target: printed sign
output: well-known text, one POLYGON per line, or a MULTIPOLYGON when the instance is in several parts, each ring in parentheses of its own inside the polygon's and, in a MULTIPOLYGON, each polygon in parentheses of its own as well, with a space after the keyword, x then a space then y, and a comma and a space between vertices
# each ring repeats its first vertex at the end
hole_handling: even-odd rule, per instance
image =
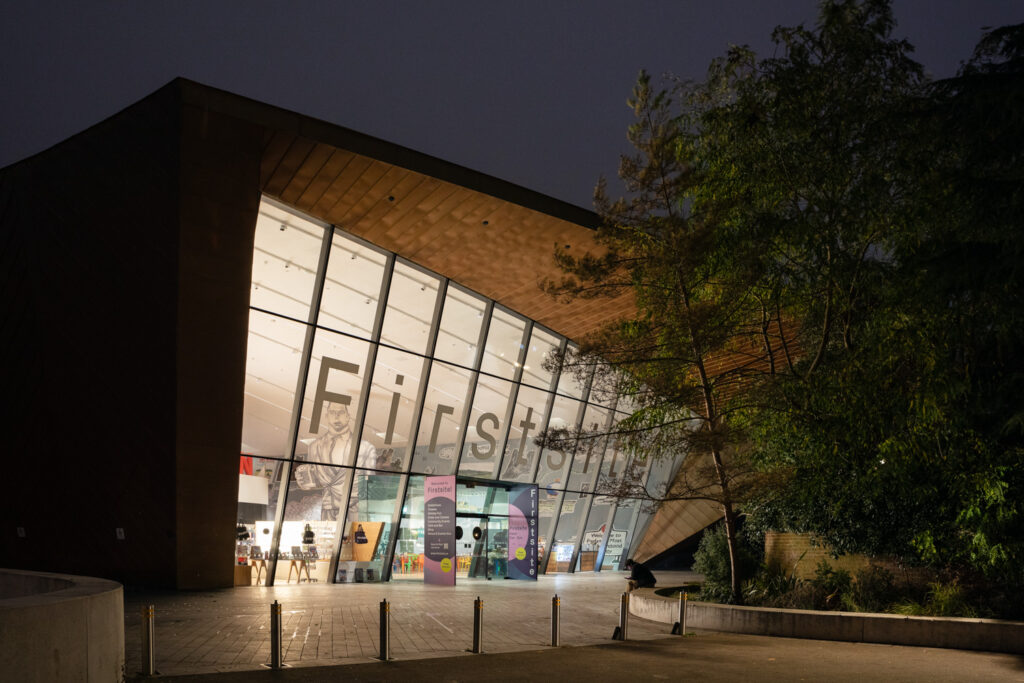
POLYGON ((613 530, 610 534, 606 549, 606 556, 618 556, 622 554, 625 544, 627 532, 622 530, 613 530))
POLYGON ((508 569, 508 579, 537 580, 538 536, 537 528, 539 503, 537 484, 524 484, 511 487, 509 495, 508 569))
POLYGON ((455 491, 456 485, 454 476, 425 477, 424 499, 425 503, 424 520, 424 583, 442 585, 455 585, 455 524, 456 516, 455 491))

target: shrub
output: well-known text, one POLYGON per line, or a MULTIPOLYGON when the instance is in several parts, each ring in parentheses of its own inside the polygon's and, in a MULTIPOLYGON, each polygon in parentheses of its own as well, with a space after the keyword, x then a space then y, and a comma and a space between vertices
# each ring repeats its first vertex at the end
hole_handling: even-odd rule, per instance
POLYGON ((850 593, 852 580, 851 575, 845 570, 835 570, 826 561, 822 560, 816 568, 814 577, 810 581, 813 592, 814 609, 825 610, 834 610, 839 608, 842 603, 843 596, 850 593))
POLYGON ((873 565, 857 572, 849 592, 842 596, 842 608, 848 611, 865 612, 883 612, 897 599, 898 593, 893 574, 883 567, 873 565))
POLYGON ((948 583, 936 582, 930 583, 928 592, 923 603, 908 599, 901 600, 894 605, 892 611, 899 614, 923 616, 964 617, 977 617, 977 612, 974 607, 969 604, 963 587, 955 580, 948 583))
MULTIPOLYGON (((705 601, 726 603, 731 602, 731 575, 728 544, 724 524, 719 524, 705 530, 700 542, 698 549, 694 555, 694 570, 704 575, 704 583, 701 590, 700 599, 705 601)), ((740 580, 744 581, 755 574, 761 563, 763 548, 740 531, 737 536, 739 556, 740 580)))

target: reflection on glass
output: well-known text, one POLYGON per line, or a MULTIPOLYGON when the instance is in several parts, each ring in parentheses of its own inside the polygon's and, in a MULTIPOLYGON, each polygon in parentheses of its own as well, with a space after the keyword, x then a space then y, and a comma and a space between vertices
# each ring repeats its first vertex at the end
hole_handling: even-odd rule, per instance
POLYGON ((592 491, 603 457, 607 442, 606 429, 609 414, 609 410, 593 405, 589 405, 586 410, 583 425, 583 435, 577 447, 567 486, 568 490, 592 491))
POLYGON ((593 502, 587 520, 582 538, 581 546, 576 571, 593 571, 596 566, 597 559, 601 545, 607 533, 610 520, 615 504, 614 499, 598 495, 593 502))
POLYGON ((493 312, 485 347, 485 352, 481 366, 481 371, 508 379, 512 379, 519 365, 518 357, 523 347, 523 335, 525 328, 525 322, 518 318, 496 307, 493 312))
POLYGON ((562 495, 559 491, 541 486, 539 490, 538 517, 538 561, 543 561, 545 552, 554 535, 555 527, 558 520, 558 512, 562 495))
POLYGON ((504 465, 499 478, 505 481, 532 481, 536 464, 538 448, 534 441, 535 437, 545 428, 544 420, 549 394, 523 385, 518 392, 515 410, 511 421, 504 465))
POLYGON ((376 314, 386 259, 384 255, 349 238, 341 231, 335 228, 328 262, 319 315, 317 321, 320 326, 366 339, 370 338, 376 314))
POLYGON ((445 299, 435 351, 436 358, 467 367, 473 367, 477 352, 477 346, 486 308, 486 302, 478 297, 467 293, 450 284, 445 299))
POLYGON ((439 285, 439 279, 400 262, 396 262, 393 270, 386 312, 381 333, 381 341, 397 347, 418 353, 424 353, 427 349, 427 343, 439 285))
POLYGON ((466 398, 470 383, 471 373, 467 370, 435 361, 432 366, 428 388, 417 438, 413 469, 417 473, 438 475, 453 474, 455 470, 459 430, 466 408, 466 398))
POLYGON ((325 228, 309 220, 302 218, 264 201, 260 207, 255 233, 250 305, 307 322, 325 228))
POLYGON ((552 373, 544 367, 548 359, 556 356, 561 342, 561 338, 537 326, 534 326, 528 346, 521 381, 525 384, 544 389, 549 389, 552 381, 552 373))
POLYGON ((379 347, 366 412, 362 437, 376 447, 376 460, 373 467, 379 470, 404 471, 408 464, 409 446, 412 440, 412 431, 415 421, 415 407, 422 375, 428 362, 424 358, 385 347, 379 347))
POLYGON ((555 540, 549 560, 547 572, 566 572, 570 571, 572 555, 580 535, 582 527, 587 515, 587 510, 590 500, 590 494, 566 493, 561 504, 560 514, 555 535, 555 540))
MULTIPOLYGON (((558 393, 573 397, 578 399, 582 398, 584 387, 586 380, 581 381, 579 378, 580 373, 575 368, 569 367, 564 367, 561 371, 558 382, 557 389, 558 393)), ((578 350, 577 345, 569 343, 568 348, 572 350, 578 350)), ((589 373, 585 373, 589 378, 589 373)))
MULTIPOLYGON (((536 481, 540 486, 556 489, 564 489, 569 467, 573 459, 572 447, 564 449, 555 449, 547 448, 542 452, 536 481)), ((582 403, 576 400, 561 396, 556 396, 548 426, 548 430, 563 429, 571 431, 575 429, 582 403)))
POLYGON ((637 501, 632 499, 620 499, 614 517, 602 562, 601 569, 621 569, 626 558, 625 553, 629 545, 630 535, 638 508, 637 501))
POLYGON ((300 370, 301 351, 307 326, 253 310, 249 317, 242 438, 241 450, 243 454, 288 457, 289 446, 288 439, 292 417, 294 397, 300 370))
POLYGON ((506 431, 506 415, 511 394, 514 385, 510 382, 481 374, 479 378, 467 429, 466 439, 459 471, 459 475, 486 478, 493 478, 502 456, 506 449, 505 435, 506 431))

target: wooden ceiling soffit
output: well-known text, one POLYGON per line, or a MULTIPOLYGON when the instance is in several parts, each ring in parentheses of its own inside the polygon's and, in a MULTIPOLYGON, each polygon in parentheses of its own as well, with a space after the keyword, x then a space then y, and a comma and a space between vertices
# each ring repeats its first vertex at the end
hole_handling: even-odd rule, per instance
POLYGON ((580 339, 598 326, 634 311, 631 295, 609 300, 580 300, 569 304, 556 301, 540 290, 539 282, 561 277, 553 258, 554 249, 570 248, 577 255, 597 248, 591 228, 449 181, 300 136, 277 132, 268 136, 261 167, 262 192, 462 284, 570 338, 580 339))

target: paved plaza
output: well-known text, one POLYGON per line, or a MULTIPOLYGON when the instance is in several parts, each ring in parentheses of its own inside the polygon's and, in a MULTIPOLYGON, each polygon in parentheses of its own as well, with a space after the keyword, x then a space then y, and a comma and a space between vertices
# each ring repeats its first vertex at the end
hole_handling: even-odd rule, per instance
MULTIPOLYGON (((453 588, 428 586, 408 580, 377 584, 259 586, 192 593, 126 593, 125 609, 127 672, 131 680, 140 669, 140 607, 155 604, 156 667, 161 676, 206 683, 427 680, 431 681, 644 680, 741 681, 884 681, 888 683, 924 681, 1024 681, 1024 658, 1006 654, 702 632, 682 638, 668 635, 669 626, 632 618, 627 643, 609 639, 618 621, 618 602, 624 585, 623 572, 542 576, 535 582, 469 580, 453 588), (284 618, 284 670, 268 671, 270 603, 280 601, 284 618), (379 602, 386 597, 391 604, 392 662, 377 662, 379 602), (484 655, 471 655, 473 602, 478 595, 484 602, 484 655), (556 592, 562 599, 561 648, 550 648, 550 600, 556 592)), ((693 574, 660 572, 659 585, 677 585, 693 578, 693 574)))
MULTIPOLYGON (((561 599, 561 646, 582 646, 608 642, 618 622, 618 603, 625 586, 624 572, 544 575, 534 581, 464 579, 454 587, 425 586, 421 580, 398 580, 387 583, 337 584, 310 583, 246 587, 198 592, 138 593, 126 590, 125 618, 126 670, 130 675, 141 670, 140 610, 146 603, 155 605, 155 650, 157 671, 164 675, 174 675, 260 669, 270 661, 269 606, 276 600, 283 606, 283 663, 294 666, 335 665, 371 661, 379 656, 379 603, 383 599, 390 601, 391 656, 398 660, 464 655, 473 643, 474 598, 483 599, 483 649, 489 653, 515 652, 550 647, 551 601, 556 593, 561 599)), ((669 626, 633 619, 628 636, 640 640, 665 638, 669 626)), ((663 572, 658 575, 660 585, 678 585, 696 576, 685 572, 663 572)))

